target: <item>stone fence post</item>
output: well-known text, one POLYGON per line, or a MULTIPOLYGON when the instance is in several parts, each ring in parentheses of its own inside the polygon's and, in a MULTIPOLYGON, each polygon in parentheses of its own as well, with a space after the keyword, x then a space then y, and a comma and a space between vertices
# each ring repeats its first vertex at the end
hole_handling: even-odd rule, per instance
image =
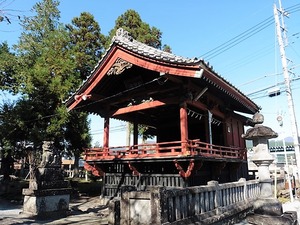
MULTIPOLYGON (((213 201, 215 206, 216 212, 217 215, 222 214, 220 198, 221 197, 220 193, 220 189, 218 181, 211 181, 207 182, 208 187, 209 186, 212 186, 215 191, 215 193, 213 201)), ((211 201, 211 199, 208 200, 211 201)))
POLYGON ((147 191, 137 191, 125 192, 121 194, 120 209, 120 224, 125 225, 135 224, 144 225, 151 225, 161 224, 163 220, 163 222, 167 222, 167 213, 164 211, 167 210, 166 205, 165 187, 154 187, 147 191))
POLYGON ((238 182, 243 182, 244 187, 243 190, 243 197, 244 199, 243 200, 247 202, 248 202, 248 195, 249 197, 248 192, 247 182, 245 178, 240 178, 238 182))

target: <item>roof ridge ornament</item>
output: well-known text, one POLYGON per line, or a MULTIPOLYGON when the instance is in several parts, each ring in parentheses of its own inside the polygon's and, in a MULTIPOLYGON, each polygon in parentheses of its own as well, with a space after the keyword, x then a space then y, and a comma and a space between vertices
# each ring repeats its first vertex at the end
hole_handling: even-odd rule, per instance
POLYGON ((115 39, 120 39, 124 41, 128 41, 132 42, 133 40, 133 38, 128 31, 127 31, 122 28, 118 28, 114 37, 113 36, 113 41, 117 40, 115 39))

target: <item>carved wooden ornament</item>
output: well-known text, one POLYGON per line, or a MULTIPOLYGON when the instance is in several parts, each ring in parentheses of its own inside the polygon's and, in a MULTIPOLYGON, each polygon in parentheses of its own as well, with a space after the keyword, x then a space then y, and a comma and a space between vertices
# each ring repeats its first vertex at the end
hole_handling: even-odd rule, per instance
POLYGON ((132 64, 126 61, 121 58, 117 58, 117 59, 113 65, 112 66, 107 73, 107 75, 118 75, 122 73, 125 69, 128 69, 132 67, 132 64))

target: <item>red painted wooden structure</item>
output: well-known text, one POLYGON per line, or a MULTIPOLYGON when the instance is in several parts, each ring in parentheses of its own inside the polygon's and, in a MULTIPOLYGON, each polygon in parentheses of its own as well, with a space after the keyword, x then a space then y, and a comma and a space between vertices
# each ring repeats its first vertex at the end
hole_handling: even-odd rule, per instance
POLYGON ((86 159, 86 169, 104 177, 105 183, 104 196, 114 196, 118 195, 123 185, 132 185, 141 189, 156 185, 175 186, 190 186, 204 184, 209 180, 215 179, 221 182, 235 181, 241 177, 247 177, 247 160, 245 146, 245 141, 240 137, 244 132, 244 125, 252 125, 252 120, 236 112, 240 112, 252 115, 260 110, 258 106, 231 84, 213 70, 204 60, 195 58, 191 59, 182 57, 156 49, 134 40, 126 31, 119 29, 110 46, 89 77, 80 87, 65 103, 70 110, 80 110, 99 115, 104 119, 103 147, 85 149, 86 159), (132 146, 109 146, 109 132, 111 118, 127 121, 133 124, 134 142, 132 146), (156 144, 138 144, 138 124, 146 125, 148 134, 156 136, 156 144))

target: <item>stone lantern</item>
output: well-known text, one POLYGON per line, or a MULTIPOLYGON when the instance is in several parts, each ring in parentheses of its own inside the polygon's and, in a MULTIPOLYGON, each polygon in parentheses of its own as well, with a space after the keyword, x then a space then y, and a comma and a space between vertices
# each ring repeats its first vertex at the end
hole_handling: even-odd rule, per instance
POLYGON ((245 135, 244 133, 241 137, 248 140, 252 140, 253 144, 253 149, 254 153, 252 157, 253 163, 257 165, 258 169, 258 173, 259 181, 261 186, 260 191, 260 195, 257 200, 253 204, 254 214, 247 216, 247 221, 252 224, 262 224, 266 225, 283 224, 293 224, 294 220, 289 216, 283 216, 282 204, 273 196, 272 189, 272 179, 270 178, 269 165, 274 161, 274 157, 269 153, 268 146, 268 139, 270 139, 278 137, 278 134, 268 127, 262 125, 264 118, 262 114, 256 113, 253 118, 254 127, 247 130, 245 135))
POLYGON ((258 169, 258 174, 260 185, 261 185, 259 198, 254 202, 254 213, 258 214, 269 215, 278 215, 278 216, 282 214, 282 207, 278 200, 273 197, 272 186, 272 180, 270 177, 269 165, 274 161, 274 157, 269 153, 268 146, 268 139, 274 138, 278 137, 278 134, 268 127, 262 125, 264 118, 262 114, 256 113, 253 118, 254 127, 247 130, 245 135, 244 133, 241 137, 248 140, 252 140, 253 144, 253 152, 252 159, 253 163, 257 165, 258 169))
POLYGON ((262 125, 264 118, 262 114, 256 113, 253 117, 253 122, 255 125, 254 127, 247 130, 246 133, 242 135, 243 139, 252 140, 253 144, 253 149, 254 155, 253 153, 252 159, 253 163, 258 167, 258 174, 259 180, 261 184, 261 189, 260 198, 268 198, 272 196, 272 181, 270 177, 269 166, 274 161, 274 157, 269 153, 268 146, 268 139, 270 139, 278 137, 278 134, 268 127, 262 125))

